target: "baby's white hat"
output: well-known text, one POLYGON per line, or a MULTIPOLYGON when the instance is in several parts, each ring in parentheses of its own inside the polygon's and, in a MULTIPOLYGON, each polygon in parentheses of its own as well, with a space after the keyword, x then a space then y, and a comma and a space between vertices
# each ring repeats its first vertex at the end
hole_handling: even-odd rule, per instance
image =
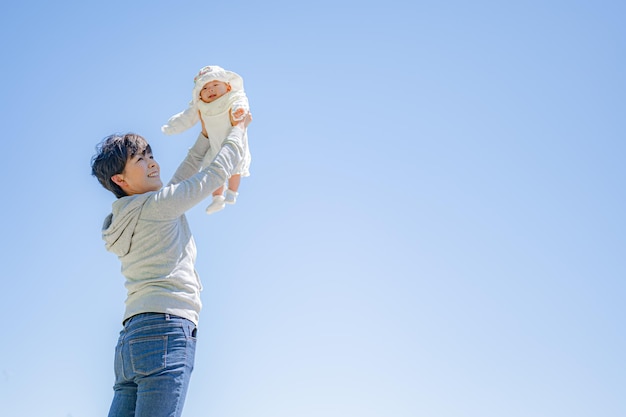
POLYGON ((218 66, 204 66, 199 72, 194 79, 193 100, 195 101, 199 99, 199 95, 201 90, 206 83, 210 81, 216 80, 231 84, 231 91, 243 91, 243 81, 242 77, 235 73, 224 69, 218 66))

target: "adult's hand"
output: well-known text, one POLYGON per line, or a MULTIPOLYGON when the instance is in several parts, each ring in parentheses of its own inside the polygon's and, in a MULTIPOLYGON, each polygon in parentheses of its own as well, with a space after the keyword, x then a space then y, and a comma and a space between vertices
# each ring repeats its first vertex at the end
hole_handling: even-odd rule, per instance
POLYGON ((234 121, 231 115, 231 122, 233 126, 237 126, 245 130, 252 121, 252 116, 250 112, 248 112, 248 114, 242 119, 238 121, 234 121))
POLYGON ((201 123, 202 129, 201 133, 207 138, 208 138, 208 134, 206 130, 205 124, 200 111, 198 111, 198 113, 201 123))

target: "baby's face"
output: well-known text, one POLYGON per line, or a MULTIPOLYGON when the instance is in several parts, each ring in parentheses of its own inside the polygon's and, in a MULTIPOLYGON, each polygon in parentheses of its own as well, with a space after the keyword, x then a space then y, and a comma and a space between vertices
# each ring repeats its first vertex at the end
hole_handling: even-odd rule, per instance
POLYGON ((200 99, 206 103, 210 103, 221 97, 225 94, 231 90, 230 84, 220 81, 214 80, 205 84, 200 92, 200 99))

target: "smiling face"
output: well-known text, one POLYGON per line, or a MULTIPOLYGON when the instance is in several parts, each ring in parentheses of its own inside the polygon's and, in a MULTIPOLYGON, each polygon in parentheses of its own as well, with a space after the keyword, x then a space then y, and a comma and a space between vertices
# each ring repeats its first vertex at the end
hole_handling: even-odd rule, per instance
POLYGON ((142 194, 151 191, 158 191, 163 186, 160 176, 160 169, 159 165, 155 160, 149 147, 141 153, 130 157, 127 161, 124 170, 121 174, 117 174, 111 177, 112 181, 122 188, 127 195, 142 194))
POLYGON ((216 100, 221 97, 227 93, 231 90, 230 84, 218 80, 214 80, 205 84, 200 92, 200 99, 206 103, 210 103, 216 100))

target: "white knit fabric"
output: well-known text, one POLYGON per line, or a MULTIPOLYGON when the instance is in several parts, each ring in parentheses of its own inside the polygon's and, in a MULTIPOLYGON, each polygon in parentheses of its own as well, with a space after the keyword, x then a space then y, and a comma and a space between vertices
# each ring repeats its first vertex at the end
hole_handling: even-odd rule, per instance
MULTIPOLYGON (((249 103, 243 87, 243 79, 237 74, 217 66, 207 66, 202 68, 194 79, 194 87, 192 93, 192 98, 187 109, 171 117, 161 129, 166 135, 178 134, 192 127, 200 121, 198 111, 202 114, 211 146, 202 166, 207 166, 216 155, 232 126, 230 120, 232 115, 239 109, 243 109, 244 113, 239 120, 249 113, 249 103), (206 103, 200 100, 200 92, 205 84, 214 80, 230 83, 231 91, 211 103, 206 103)), ((244 138, 244 158, 235 173, 244 176, 249 176, 251 157, 248 146, 247 133, 244 138)))

